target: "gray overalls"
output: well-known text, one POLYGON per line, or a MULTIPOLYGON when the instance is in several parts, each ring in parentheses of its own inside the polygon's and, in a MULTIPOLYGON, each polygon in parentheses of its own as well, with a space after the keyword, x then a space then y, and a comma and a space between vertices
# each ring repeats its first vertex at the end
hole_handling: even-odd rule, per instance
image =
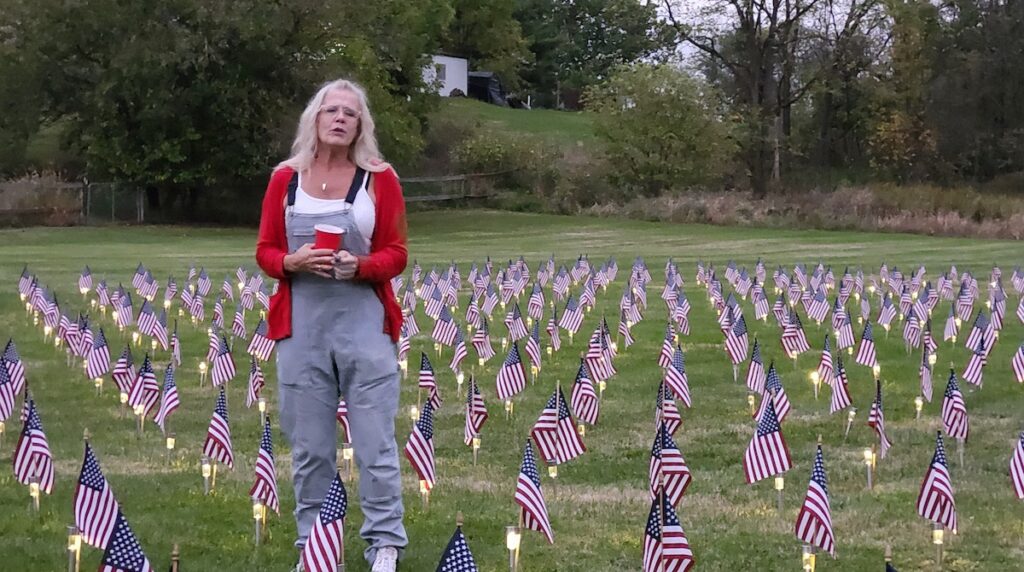
MULTIPOLYGON (((292 336, 277 343, 277 362, 280 393, 280 424, 291 445, 299 548, 304 545, 335 473, 338 426, 335 415, 340 394, 346 397, 355 458, 360 473, 359 486, 360 505, 365 518, 360 534, 369 544, 363 555, 372 564, 378 548, 395 547, 401 552, 408 542, 404 526, 400 470, 394 427, 398 407, 400 382, 395 345, 383 331, 384 309, 371 284, 353 280, 332 280, 304 272, 291 275, 292 307, 292 336)), ((294 252, 304 244, 314 242, 315 224, 331 224, 345 229, 344 248, 356 255, 368 255, 350 208, 323 214, 304 214, 292 212, 298 176, 293 176, 289 188, 285 219, 289 252, 294 252)), ((350 207, 358 192, 367 192, 369 175, 358 168, 345 204, 350 207)))

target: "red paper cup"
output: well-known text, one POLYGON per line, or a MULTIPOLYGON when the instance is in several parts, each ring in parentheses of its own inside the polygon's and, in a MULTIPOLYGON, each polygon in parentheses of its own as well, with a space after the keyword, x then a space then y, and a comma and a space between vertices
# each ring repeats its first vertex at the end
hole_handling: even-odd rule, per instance
POLYGON ((336 252, 343 247, 343 236, 346 230, 333 225, 319 224, 314 226, 315 232, 315 237, 314 248, 319 249, 328 249, 336 252))

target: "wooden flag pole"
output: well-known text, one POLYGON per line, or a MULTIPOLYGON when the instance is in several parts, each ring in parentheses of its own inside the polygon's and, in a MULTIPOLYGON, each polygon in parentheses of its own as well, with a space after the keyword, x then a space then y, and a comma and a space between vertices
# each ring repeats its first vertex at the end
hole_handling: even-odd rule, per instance
POLYGON ((958 453, 960 465, 962 469, 964 466, 964 459, 965 439, 961 437, 957 438, 958 446, 958 453))
MULTIPOLYGON (((664 532, 666 521, 666 517, 664 509, 665 505, 664 477, 663 473, 659 473, 659 491, 658 498, 659 504, 658 509, 662 539, 662 543, 663 545, 664 532)), ((664 556, 663 553, 659 560, 658 572, 665 572, 665 567, 664 556)))

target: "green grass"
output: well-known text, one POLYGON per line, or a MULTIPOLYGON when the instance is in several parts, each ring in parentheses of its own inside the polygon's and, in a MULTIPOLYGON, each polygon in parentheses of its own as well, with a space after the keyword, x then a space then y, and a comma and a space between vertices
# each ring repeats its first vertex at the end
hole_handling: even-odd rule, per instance
MULTIPOLYGON (((895 446, 879 465, 875 491, 865 490, 861 449, 877 441, 864 421, 874 392, 870 371, 848 364, 857 420, 845 442, 842 415, 828 416, 827 390, 816 402, 806 373, 816 364, 825 329, 807 324, 813 351, 801 357, 797 369, 780 355, 777 327, 754 322, 749 303, 744 306, 752 332, 763 340, 765 360, 775 358, 794 409, 783 428, 796 465, 786 477, 784 514, 777 515, 771 481, 744 485, 741 458, 753 430, 742 382, 734 384, 712 311, 693 280, 696 259, 752 265, 760 255, 772 266, 825 261, 841 272, 846 264, 874 272, 883 260, 906 269, 924 263, 932 276, 952 263, 986 277, 993 261, 1008 273, 1021 256, 1020 243, 883 234, 745 229, 471 211, 435 211, 411 215, 411 254, 426 268, 456 260, 465 276, 471 262, 525 256, 533 268, 553 253, 566 264, 584 252, 597 264, 614 255, 621 266, 618 280, 599 299, 599 311, 606 312, 614 329, 617 304, 633 256, 644 255, 654 276, 647 319, 633 329, 638 343, 621 354, 605 395, 600 424, 586 433, 587 454, 562 467, 557 482, 543 478, 557 544, 548 547, 534 531, 524 535, 523 571, 610 571, 639 569, 644 525, 649 508, 646 487, 655 391, 661 375, 656 363, 666 315, 659 295, 665 258, 673 256, 686 276, 693 335, 682 340, 694 404, 676 438, 694 476, 679 512, 701 570, 798 569, 801 549, 791 530, 809 477, 817 435, 822 434, 840 559, 819 558, 819 570, 880 570, 885 544, 892 544, 899 570, 934 570, 929 525, 915 514, 915 497, 933 450, 945 377, 937 366, 935 399, 915 421, 912 401, 918 386, 918 355, 906 356, 898 335, 878 336, 888 430, 895 446)), ((136 263, 142 259, 162 281, 169 272, 182 279, 190 261, 209 268, 216 284, 239 264, 251 265, 255 230, 146 227, 11 230, 0 233, 0 338, 16 338, 57 464, 55 494, 43 499, 41 515, 31 514, 26 488, 14 482, 9 469, 17 422, 10 421, 0 449, 0 501, 0 553, 8 570, 60 570, 65 565, 64 532, 72 517, 72 495, 81 460, 83 428, 90 429, 100 461, 123 509, 156 569, 167 569, 172 544, 179 543, 186 570, 284 570, 294 563, 289 452, 282 435, 274 428, 283 514, 270 517, 271 541, 257 550, 252 547, 249 489, 258 438, 258 413, 244 409, 245 376, 230 383, 229 402, 237 468, 219 473, 216 494, 204 498, 198 463, 215 392, 198 384, 197 361, 206 351, 205 333, 183 324, 184 363, 177 377, 183 405, 171 420, 180 445, 170 466, 164 461, 163 442, 151 423, 137 440, 132 421, 119 419, 116 393, 109 381, 101 397, 52 347, 44 346, 13 292, 24 262, 77 310, 76 277, 86 263, 96 276, 128 283, 136 263)), ((580 338, 544 364, 541 380, 517 398, 516 417, 506 422, 494 395, 495 358, 478 373, 491 413, 477 467, 462 442, 462 414, 447 360, 434 360, 446 404, 438 415, 435 439, 439 480, 427 512, 421 508, 412 471, 402 458, 410 546, 404 570, 432 570, 453 529, 456 510, 465 513, 465 532, 482 571, 501 571, 507 564, 502 532, 518 515, 512 497, 524 439, 556 382, 571 383, 583 344, 580 338)), ((963 468, 956 462, 956 444, 947 443, 962 529, 947 545, 947 570, 1018 570, 1024 568, 1022 503, 1014 498, 1007 474, 1008 459, 1021 426, 1021 387, 1012 380, 1008 362, 1024 331, 1011 312, 985 373, 985 389, 965 393, 972 425, 963 468)), ((362 571, 359 501, 353 493, 347 532, 348 571, 362 571)), ((967 350, 943 342, 938 349, 939 365, 965 364, 967 350)), ((402 411, 418 399, 414 376, 402 384, 402 411)), ((276 405, 276 370, 268 365, 267 399, 276 405)), ((101 553, 86 547, 82 570, 96 569, 101 553)), ((410 424, 404 415, 397 420, 400 447, 405 444, 410 424)), ((432 346, 423 334, 413 341, 411 356, 432 346)), ((591 332, 598 317, 591 313, 582 329, 591 332)), ((942 302, 935 315, 944 317, 949 306, 942 302)), ((429 332, 428 319, 420 314, 418 323, 429 332)), ((115 355, 123 341, 112 335, 115 355)), ((240 374, 248 362, 239 355, 240 374)))
POLYGON ((595 139, 591 117, 585 112, 558 111, 547 109, 524 110, 500 107, 469 98, 445 98, 435 117, 452 120, 475 122, 485 129, 539 136, 553 143, 564 145, 580 145, 590 143, 595 139))

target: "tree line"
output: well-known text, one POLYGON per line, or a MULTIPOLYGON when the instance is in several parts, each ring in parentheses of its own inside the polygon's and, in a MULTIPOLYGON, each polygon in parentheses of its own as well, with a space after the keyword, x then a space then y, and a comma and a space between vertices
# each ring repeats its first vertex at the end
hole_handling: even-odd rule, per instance
POLYGON ((621 156, 665 163, 674 157, 643 152, 639 136, 618 136, 614 118, 657 132, 662 124, 697 133, 661 132, 675 155, 710 153, 724 168, 679 169, 647 179, 652 193, 681 182, 707 182, 707 173, 733 172, 732 180, 762 196, 819 172, 896 181, 985 181, 1024 170, 1024 3, 1007 0, 714 0, 382 0, 368 3, 337 0, 270 2, 259 0, 160 0, 152 3, 111 0, 6 0, 0 23, 0 170, 9 175, 24 169, 26 144, 41 130, 58 124, 63 146, 81 159, 80 169, 91 176, 177 191, 184 199, 227 181, 258 179, 285 153, 299 109, 319 82, 336 76, 352 76, 368 87, 387 158, 401 165, 416 164, 431 111, 439 103, 421 76, 430 54, 443 53, 469 58, 471 68, 495 71, 509 91, 539 106, 600 111, 600 133, 621 156), (634 106, 655 116, 635 123, 619 113, 634 106))

